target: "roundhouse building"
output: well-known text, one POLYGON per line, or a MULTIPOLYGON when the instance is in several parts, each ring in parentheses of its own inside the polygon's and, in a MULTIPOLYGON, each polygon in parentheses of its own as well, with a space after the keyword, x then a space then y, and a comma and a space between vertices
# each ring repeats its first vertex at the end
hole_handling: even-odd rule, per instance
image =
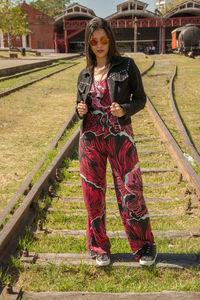
POLYGON ((110 21, 112 26, 113 20, 135 20, 131 22, 124 22, 124 27, 122 21, 120 21, 121 28, 114 28, 115 34, 119 48, 122 52, 124 51, 128 52, 134 50, 134 43, 137 44, 137 50, 142 52, 147 51, 153 47, 158 50, 159 46, 158 44, 159 38, 159 28, 154 28, 149 26, 147 27, 139 26, 139 20, 146 19, 158 18, 158 16, 151 12, 146 9, 148 4, 141 1, 133 0, 129 0, 117 5, 117 12, 105 18, 110 21))
MULTIPOLYGON (((167 14, 161 17, 147 10, 148 4, 144 2, 135 0, 129 0, 117 5, 117 11, 106 18, 111 25, 114 31, 120 51, 141 51, 153 53, 163 53, 171 51, 171 31, 178 27, 191 23, 200 26, 200 3, 192 0, 189 0, 181 4, 177 5, 174 9, 170 10, 167 14)), ((77 3, 75 3, 68 6, 64 13, 55 20, 55 52, 71 52, 84 51, 84 33, 85 27, 89 20, 95 16, 95 14, 92 10, 77 3)))
MULTIPOLYGON (((120 51, 133 51, 134 47, 134 39, 137 40, 137 50, 144 51, 149 46, 154 45, 158 50, 159 32, 160 28, 150 28, 150 26, 143 28, 138 28, 136 33, 135 30, 135 18, 140 19, 148 19, 157 18, 158 16, 150 11, 146 10, 148 4, 135 0, 130 0, 117 5, 117 12, 116 12, 106 18, 110 23, 113 28, 120 51)), ((55 19, 55 48, 57 52, 62 51, 66 52, 66 50, 71 52, 75 51, 84 51, 84 30, 86 25, 89 20, 96 16, 93 11, 77 3, 68 6, 62 15, 55 19)))
POLYGON ((88 21, 96 16, 93 10, 81 5, 77 3, 75 3, 68 6, 64 11, 62 15, 58 16, 55 20, 55 52, 84 52, 84 35, 86 23, 83 21, 88 21), (67 21, 73 21, 72 22, 67 21))

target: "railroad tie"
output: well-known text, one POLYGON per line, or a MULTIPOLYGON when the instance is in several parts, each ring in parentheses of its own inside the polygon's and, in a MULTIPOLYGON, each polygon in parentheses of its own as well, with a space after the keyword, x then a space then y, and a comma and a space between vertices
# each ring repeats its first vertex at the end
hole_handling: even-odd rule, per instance
MULTIPOLYGON (((143 187, 148 187, 146 188, 155 187, 166 187, 170 186, 177 185, 177 182, 166 182, 162 183, 143 183, 143 187)), ((81 183, 79 182, 73 182, 75 183, 71 182, 63 181, 63 185, 70 186, 68 187, 76 186, 81 187, 81 183)), ((107 183, 107 187, 111 189, 114 189, 114 185, 111 183, 107 183)))
MULTIPOLYGON (((167 238, 172 239, 183 238, 196 237, 200 237, 200 228, 193 228, 189 230, 168 230, 170 231, 162 230, 153 230, 153 235, 157 238, 162 239, 167 238)), ((80 237, 85 235, 86 231, 84 230, 71 230, 65 229, 61 230, 47 229, 43 229, 41 230, 37 230, 35 233, 36 236, 45 233, 52 236, 58 235, 65 236, 69 236, 80 237)), ((111 238, 116 238, 127 239, 126 233, 123 231, 117 230, 119 231, 107 231, 108 237, 111 238)))
MULTIPOLYGON (((173 168, 141 168, 141 170, 142 174, 147 173, 158 173, 173 172, 177 169, 173 168)), ((69 172, 80 172, 80 169, 75 167, 70 167, 66 170, 69 172)), ((107 168, 107 172, 108 170, 110 173, 111 169, 112 168, 107 168)))
MULTIPOLYGON (((174 199, 170 197, 145 197, 145 202, 162 202, 173 201, 174 199)), ((66 201, 79 202, 83 202, 83 197, 60 197, 60 199, 66 201)), ((115 197, 106 197, 106 202, 115 202, 117 201, 115 197)))
MULTIPOLYGON (((57 265, 73 265, 78 266, 82 263, 86 265, 95 265, 96 267, 96 262, 87 254, 62 253, 38 253, 30 252, 28 257, 21 257, 21 262, 23 262, 26 266, 30 263, 35 263, 41 265, 47 265, 50 263, 57 265)), ((184 254, 158 253, 155 265, 153 265, 157 268, 179 269, 189 268, 198 266, 198 255, 192 254, 184 254)), ((138 261, 134 260, 132 253, 116 253, 111 255, 111 266, 118 268, 125 267, 129 269, 136 268, 142 268, 138 262, 138 261)))

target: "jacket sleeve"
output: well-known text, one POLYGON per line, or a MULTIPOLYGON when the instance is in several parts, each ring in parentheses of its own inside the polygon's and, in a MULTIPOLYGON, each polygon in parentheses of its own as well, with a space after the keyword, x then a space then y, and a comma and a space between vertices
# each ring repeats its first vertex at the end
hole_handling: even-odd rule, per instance
POLYGON ((141 77, 140 72, 133 59, 130 59, 129 67, 128 71, 129 75, 129 79, 130 93, 131 93, 130 98, 130 102, 128 103, 121 104, 121 106, 124 110, 126 115, 121 118, 126 118, 131 116, 139 111, 145 107, 146 101, 146 95, 144 91, 143 85, 141 77))

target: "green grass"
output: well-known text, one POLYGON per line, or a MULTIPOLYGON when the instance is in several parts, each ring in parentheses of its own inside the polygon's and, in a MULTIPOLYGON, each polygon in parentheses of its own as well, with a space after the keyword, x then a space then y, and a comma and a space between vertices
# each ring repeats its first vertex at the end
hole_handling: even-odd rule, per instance
MULTIPOLYGON (((80 122, 76 120, 75 124, 66 130, 60 140, 58 141, 57 146, 48 153, 47 156, 42 165, 36 173, 35 173, 31 182, 31 186, 33 186, 47 168, 51 163, 58 153, 62 148, 66 142, 67 142, 70 137, 76 130, 80 125, 80 122)), ((11 213, 7 215, 1 227, 2 228, 8 222, 10 218, 20 205, 23 201, 25 197, 25 195, 22 195, 18 200, 13 208, 11 213)), ((66 161, 65 163, 67 163, 67 158, 66 161)))
MULTIPOLYGON (((19 246, 19 250, 27 247, 30 252, 43 253, 74 253, 81 254, 87 253, 86 244, 86 236, 79 237, 58 235, 49 235, 45 233, 41 233, 40 235, 35 235, 28 230, 27 231, 25 238, 20 242, 19 246)), ((155 239, 157 245, 158 253, 167 253, 198 254, 200 249, 199 250, 198 239, 196 238, 184 238, 170 239, 166 237, 162 239, 156 238, 155 239)), ((132 253, 127 239, 122 239, 115 237, 117 238, 110 238, 111 246, 111 253, 132 253)))
POLYGON ((19 283, 22 284, 24 289, 38 292, 45 291, 47 287, 49 291, 77 291, 100 292, 120 293, 135 292, 156 292, 165 290, 176 291, 199 291, 200 286, 199 281, 200 270, 188 269, 183 272, 178 270, 160 270, 157 268, 149 268, 137 270, 132 270, 125 267, 116 270, 114 267, 99 268, 92 266, 86 266, 83 264, 77 267, 69 265, 67 266, 62 265, 58 266, 52 264, 46 267, 36 265, 32 265, 29 270, 22 270, 19 283))
MULTIPOLYGON (((147 205, 149 210, 153 210, 156 211, 161 210, 166 210, 168 209, 176 211, 184 210, 186 208, 189 197, 183 196, 183 198, 179 199, 174 197, 172 201, 156 201, 148 202, 147 205)), ((76 210, 85 209, 85 205, 83 199, 79 202, 75 202, 68 200, 64 200, 60 199, 58 200, 54 199, 52 202, 51 208, 52 208, 54 212, 59 212, 66 213, 70 211, 72 212, 76 212, 76 210)), ((106 206, 108 210, 114 210, 118 209, 116 197, 115 196, 113 197, 114 201, 106 202, 106 206)), ((194 204, 191 206, 195 209, 199 208, 198 207, 198 204, 194 204)))
POLYGON ((200 57, 198 57, 194 60, 182 57, 176 57, 172 56, 171 59, 176 62, 177 66, 177 76, 174 83, 174 94, 176 103, 178 107, 179 112, 186 126, 191 139, 198 150, 200 149, 200 143, 199 139, 200 129, 200 118, 199 103, 200 83, 200 79, 198 75, 200 71, 200 57), (195 89, 193 84, 195 81, 195 89), (182 89, 183 86, 187 88, 182 89))
MULTIPOLYGON (((171 108, 168 96, 169 86, 169 79, 172 75, 174 71, 174 64, 177 63, 178 67, 177 75, 174 86, 174 93, 177 106, 186 127, 190 137, 197 149, 200 149, 199 139, 200 127, 200 119, 198 95, 199 95, 199 77, 198 75, 200 70, 199 57, 195 61, 182 56, 170 55, 166 55, 162 57, 155 57, 155 67, 149 71, 147 75, 143 77, 144 86, 147 94, 164 121, 183 152, 192 156, 191 152, 188 149, 178 128, 171 108), (196 87, 194 90, 193 81, 196 87), (155 74, 157 73, 161 76, 155 74)), ((200 170, 197 165, 191 167, 200 175, 200 170)))
POLYGON ((67 62, 62 62, 62 64, 61 65, 57 65, 53 67, 42 70, 38 70, 38 72, 31 73, 17 78, 10 79, 0 82, 0 91, 1 93, 17 86, 19 86, 29 82, 40 78, 41 77, 45 76, 54 72, 62 69, 66 67, 67 66, 72 66, 74 62, 70 61, 65 61, 67 62))
POLYGON ((146 70, 146 69, 152 65, 152 57, 148 56, 145 56, 145 58, 140 58, 138 57, 134 58, 134 53, 133 55, 130 53, 128 53, 128 56, 133 57, 133 58, 141 73, 146 70))
POLYGON ((55 157, 64 146, 65 144, 76 130, 77 130, 80 125, 80 121, 78 119, 73 125, 66 130, 58 142, 56 148, 52 149, 48 154, 42 166, 41 167, 34 176, 33 179, 33 184, 36 182, 43 173, 53 160, 55 157))
MULTIPOLYGON (((199 217, 194 214, 192 215, 185 215, 180 212, 175 210, 174 213, 177 213, 177 216, 170 216, 151 218, 151 222, 153 230, 186 230, 195 227, 195 224, 199 224, 199 217)), ((46 221, 44 225, 48 230, 55 229, 62 229, 79 230, 77 229, 84 230, 86 227, 86 222, 87 216, 86 212, 74 214, 67 213, 67 216, 64 212, 63 214, 59 212, 60 213, 52 213, 48 215, 46 221)), ((121 219, 117 213, 115 218, 111 218, 107 217, 106 226, 107 224, 107 230, 115 231, 116 230, 123 230, 121 219)), ((113 215, 110 212, 109 215, 113 215)))
MULTIPOLYGON (((177 170, 176 172, 172 172, 156 173, 151 172, 149 173, 144 173, 143 176, 143 182, 146 183, 163 183, 178 182, 179 176, 180 174, 177 170)), ((78 170, 75 172, 67 172, 67 168, 62 174, 64 173, 64 180, 67 182, 72 182, 75 184, 80 182, 80 171, 78 170)), ((107 183, 113 183, 113 180, 112 173, 109 169, 107 172, 107 183)))
POLYGON ((0 140, 2 141, 0 145, 0 179, 1 183, 0 190, 0 210, 2 210, 13 196, 41 158, 49 147, 55 137, 74 109, 76 101, 76 79, 84 63, 83 59, 79 59, 80 64, 55 75, 6 97, 0 99, 0 140))

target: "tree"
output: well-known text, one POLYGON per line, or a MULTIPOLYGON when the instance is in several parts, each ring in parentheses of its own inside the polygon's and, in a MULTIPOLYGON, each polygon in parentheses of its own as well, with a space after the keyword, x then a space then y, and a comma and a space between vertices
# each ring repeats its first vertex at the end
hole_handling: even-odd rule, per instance
POLYGON ((28 24, 26 21, 26 16, 23 12, 20 7, 20 4, 13 1, 5 0, 0 0, 0 28, 4 36, 7 32, 8 38, 8 44, 9 50, 12 45, 12 38, 17 35, 27 35, 28 33, 28 24))
POLYGON ((31 1, 30 4, 32 6, 46 14, 50 16, 54 17, 62 13, 63 11, 66 7, 66 5, 70 3, 70 0, 34 0, 36 1, 31 1))
MULTIPOLYGON (((166 6, 167 7, 165 7, 161 9, 161 13, 164 14, 166 13, 173 8, 182 3, 186 2, 186 0, 172 0, 168 2, 166 6)), ((195 0, 195 2, 200 2, 200 0, 195 0)))

